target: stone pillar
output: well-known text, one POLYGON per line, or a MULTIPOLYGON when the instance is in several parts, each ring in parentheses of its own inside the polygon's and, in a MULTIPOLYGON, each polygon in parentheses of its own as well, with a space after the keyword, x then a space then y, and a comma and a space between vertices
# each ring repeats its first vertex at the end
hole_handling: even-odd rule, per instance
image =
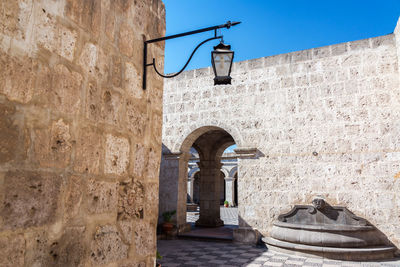
POLYGON ((190 197, 190 203, 193 203, 194 193, 194 189, 193 191, 195 178, 194 177, 190 177, 188 178, 187 187, 187 193, 190 197))
POLYGON ((196 221, 196 225, 199 226, 214 227, 221 226, 224 224, 220 217, 220 206, 219 202, 220 196, 220 169, 222 164, 218 162, 213 160, 207 161, 203 160, 198 163, 200 170, 200 177, 201 175, 200 184, 200 217, 198 221, 196 221))
POLYGON ((159 183, 159 199, 162 201, 159 201, 159 223, 161 224, 163 221, 162 213, 169 211, 178 210, 179 174, 179 154, 163 154, 161 162, 160 170, 159 183))
POLYGON ((187 174, 188 176, 187 167, 188 161, 191 155, 187 153, 164 153, 162 158, 160 175, 159 179, 160 183, 159 196, 160 201, 159 204, 159 223, 163 223, 162 213, 169 211, 176 211, 176 215, 172 217, 172 222, 176 224, 179 233, 190 229, 190 224, 186 224, 186 205, 188 188, 187 190, 188 183, 187 174))
POLYGON ((236 206, 236 203, 234 203, 235 196, 234 183, 236 178, 232 177, 226 177, 225 180, 225 200, 228 201, 230 206, 236 206))
POLYGON ((186 215, 187 205, 186 207, 187 199, 187 194, 188 190, 187 188, 188 184, 187 180, 188 174, 188 170, 187 168, 190 157, 190 153, 182 153, 179 157, 179 166, 178 189, 178 194, 176 214, 176 221, 178 232, 184 232, 190 229, 190 224, 187 224, 186 219, 186 215))

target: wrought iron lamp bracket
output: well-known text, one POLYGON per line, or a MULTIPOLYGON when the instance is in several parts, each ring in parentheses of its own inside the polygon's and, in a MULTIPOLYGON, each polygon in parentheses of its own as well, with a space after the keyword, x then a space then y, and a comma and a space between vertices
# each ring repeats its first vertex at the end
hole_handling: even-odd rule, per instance
POLYGON ((172 78, 177 76, 184 71, 187 66, 190 62, 193 56, 199 47, 206 43, 206 42, 217 39, 221 39, 224 37, 222 36, 217 36, 205 40, 202 42, 194 49, 189 58, 181 70, 173 74, 169 75, 165 75, 159 72, 157 69, 155 61, 155 58, 153 58, 153 62, 149 64, 145 65, 148 66, 153 66, 154 69, 158 75, 164 78, 172 78))
POLYGON ((143 90, 146 90, 146 85, 147 67, 152 66, 157 74, 164 78, 171 78, 175 77, 184 71, 187 66, 190 62, 193 56, 200 46, 212 40, 219 39, 223 40, 223 36, 217 34, 217 29, 225 28, 229 29, 232 25, 233 27, 241 22, 232 22, 228 21, 228 22, 224 24, 192 31, 174 35, 144 41, 143 65, 143 90), (152 63, 147 63, 147 45, 151 43, 163 41, 167 40, 195 34, 207 31, 211 31, 214 30, 214 37, 209 38, 205 40, 198 44, 191 54, 189 58, 181 70, 173 74, 169 75, 164 75, 158 71, 156 65, 155 58, 152 59, 152 63))

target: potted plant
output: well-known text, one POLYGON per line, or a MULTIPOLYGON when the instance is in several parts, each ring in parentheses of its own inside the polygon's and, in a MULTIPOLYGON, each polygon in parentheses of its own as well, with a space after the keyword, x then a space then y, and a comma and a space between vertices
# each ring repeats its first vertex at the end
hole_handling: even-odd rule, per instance
POLYGON ((229 203, 226 199, 224 202, 224 206, 227 207, 229 207, 229 203))
MULTIPOLYGON (((156 260, 161 260, 162 258, 162 256, 158 253, 160 252, 156 251, 156 260)), ((156 267, 161 267, 161 263, 157 262, 156 263, 156 267)))
POLYGON ((175 216, 176 211, 174 209, 173 211, 169 211, 165 212, 162 214, 164 222, 163 221, 162 228, 165 233, 170 233, 172 230, 174 226, 172 223, 172 218, 174 214, 175 216))

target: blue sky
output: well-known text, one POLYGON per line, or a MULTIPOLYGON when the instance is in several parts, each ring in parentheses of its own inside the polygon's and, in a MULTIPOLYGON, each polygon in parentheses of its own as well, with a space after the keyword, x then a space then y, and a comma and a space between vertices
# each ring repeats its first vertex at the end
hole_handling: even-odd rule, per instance
POLYGON ((233 145, 227 148, 224 152, 225 153, 233 153, 234 151, 235 148, 236 150, 237 145, 235 145, 237 144, 233 145))
MULTIPOLYGON (((222 24, 229 20, 243 22, 239 25, 222 31, 226 43, 230 44, 235 52, 235 61, 239 61, 267 56, 338 43, 393 33, 400 11, 400 0, 277 0, 164 0, 166 11, 167 35, 174 34, 206 27, 222 24)), ((184 64, 192 51, 201 41, 212 36, 214 32, 209 32, 167 41, 165 53, 165 73, 177 72, 184 64)), ((202 46, 192 60, 187 69, 206 67, 211 65, 210 52, 213 46, 218 44, 217 40, 202 46)))

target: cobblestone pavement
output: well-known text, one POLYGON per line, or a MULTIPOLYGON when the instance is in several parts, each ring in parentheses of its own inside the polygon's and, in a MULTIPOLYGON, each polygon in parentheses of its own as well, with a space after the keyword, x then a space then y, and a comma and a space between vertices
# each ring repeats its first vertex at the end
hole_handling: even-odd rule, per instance
MULTIPOLYGON (((238 225, 238 208, 234 207, 224 208, 226 207, 221 206, 220 211, 221 218, 224 222, 225 225, 238 225)), ((199 217, 199 211, 195 212, 187 212, 187 222, 192 223, 194 223, 199 217)))
POLYGON ((323 267, 370 267, 381 266, 400 267, 400 258, 391 261, 371 262, 357 262, 339 261, 317 258, 309 258, 270 251, 266 248, 230 243, 193 241, 189 240, 158 240, 157 250, 163 258, 159 261, 163 267, 194 266, 214 267, 215 266, 246 266, 250 267, 269 266, 283 266, 323 267))

